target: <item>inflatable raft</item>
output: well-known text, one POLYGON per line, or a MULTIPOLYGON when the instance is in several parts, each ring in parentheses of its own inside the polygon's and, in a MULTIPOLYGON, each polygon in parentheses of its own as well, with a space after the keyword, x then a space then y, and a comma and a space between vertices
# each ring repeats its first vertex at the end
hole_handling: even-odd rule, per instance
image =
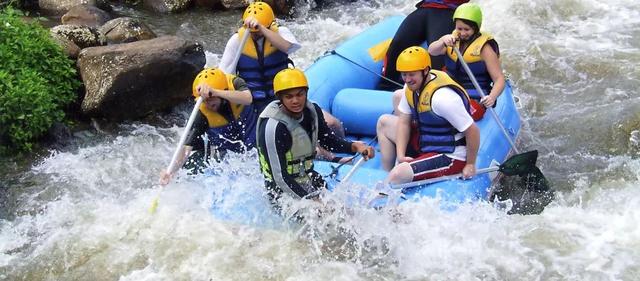
MULTIPOLYGON (((377 148, 378 146, 375 140, 377 119, 383 114, 392 113, 392 92, 375 90, 381 79, 382 60, 375 53, 376 49, 386 41, 392 38, 404 17, 399 16, 386 19, 347 41, 318 59, 305 71, 309 84, 309 98, 334 115, 343 123, 347 137, 353 140, 360 140, 377 148)), ((454 179, 403 190, 403 200, 427 196, 440 198, 448 202, 461 202, 486 200, 497 173, 484 173, 467 180, 454 179)), ((510 145, 497 122, 487 113, 477 124, 481 133, 481 139, 476 167, 483 168, 499 164, 506 160, 511 153, 510 145)), ((265 197, 256 198, 243 197, 239 205, 245 206, 252 205, 250 210, 243 210, 244 207, 231 207, 237 204, 224 204, 226 208, 214 205, 212 209, 216 217, 234 220, 242 220, 260 224, 263 220, 259 216, 266 214, 269 207, 265 197), (261 205, 260 210, 256 210, 256 205, 261 205)), ((517 139, 521 123, 510 84, 508 82, 504 91, 497 101, 496 112, 512 140, 517 139)), ((380 156, 361 165, 350 179, 351 183, 363 185, 372 188, 389 174, 381 168, 380 156)), ((316 170, 323 175, 329 175, 337 164, 316 160, 316 170)), ((340 167, 336 177, 339 182, 352 168, 352 164, 340 167)))
MULTIPOLYGON (((373 50, 380 44, 393 37, 404 17, 399 16, 390 18, 375 25, 339 46, 335 50, 322 57, 306 70, 310 89, 309 98, 342 121, 348 138, 361 140, 369 144, 376 136, 376 123, 379 116, 386 113, 392 113, 392 92, 374 90, 382 78, 378 75, 382 68, 382 61, 374 58, 373 50)), ((493 181, 497 173, 478 175, 469 180, 448 180, 405 190, 405 197, 410 198, 414 196, 440 196, 447 200, 456 202, 474 200, 487 199, 493 181)), ((476 167, 483 168, 502 163, 511 153, 511 147, 497 122, 492 117, 488 111, 477 124, 481 133, 481 139, 476 167)), ((508 83, 497 101, 496 112, 512 140, 517 139, 521 124, 511 87, 508 83)), ((373 158, 358 169, 349 181, 371 186, 385 178, 387 174, 381 167, 380 158, 373 158)), ((316 169, 323 174, 331 173, 331 164, 318 161, 316 169)), ((353 167, 344 165, 341 170, 338 177, 345 175, 353 167)))

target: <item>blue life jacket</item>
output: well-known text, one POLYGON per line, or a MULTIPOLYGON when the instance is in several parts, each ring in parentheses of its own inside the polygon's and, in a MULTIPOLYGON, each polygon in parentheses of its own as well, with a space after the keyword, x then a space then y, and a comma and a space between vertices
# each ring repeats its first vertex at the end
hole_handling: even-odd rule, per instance
MULTIPOLYGON (((258 45, 250 35, 244 46, 237 65, 237 72, 238 76, 244 79, 253 96, 253 102, 260 105, 257 111, 258 115, 266 105, 271 101, 275 99, 273 88, 273 79, 280 70, 287 68, 291 61, 286 53, 279 50, 267 40, 263 38, 263 46, 262 50, 258 51, 258 45)), ((269 29, 275 32, 279 31, 275 23, 269 29)), ((242 27, 238 32, 240 37, 246 30, 242 27)))
MULTIPOLYGON (((481 59, 481 53, 482 47, 489 41, 494 39, 490 34, 482 34, 471 43, 462 54, 465 61, 474 75, 479 85, 487 95, 491 92, 493 81, 487 69, 486 63, 481 59)), ((445 59, 446 72, 466 89, 473 90, 468 92, 471 98, 479 100, 481 97, 476 91, 472 82, 459 61, 457 55, 452 47, 447 47, 447 55, 445 59)), ((459 49, 459 41, 456 45, 459 49)))
POLYGON ((456 146, 466 146, 466 140, 464 137, 456 141, 454 136, 458 133, 457 129, 444 118, 434 113, 431 107, 431 99, 436 90, 445 87, 449 87, 460 96, 467 112, 470 112, 469 97, 464 89, 445 73, 445 72, 434 70, 429 71, 436 77, 427 83, 419 95, 408 88, 405 89, 405 95, 412 111, 412 119, 418 122, 419 138, 419 148, 422 153, 432 152, 445 153, 450 153, 454 152, 456 146))

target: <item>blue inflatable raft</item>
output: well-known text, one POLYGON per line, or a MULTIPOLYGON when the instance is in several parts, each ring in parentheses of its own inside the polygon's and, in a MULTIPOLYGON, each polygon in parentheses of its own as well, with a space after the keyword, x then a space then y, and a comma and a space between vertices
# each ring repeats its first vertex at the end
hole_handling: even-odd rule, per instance
MULTIPOLYGON (((342 121, 348 138, 369 143, 377 147, 375 140, 377 119, 383 114, 392 112, 392 92, 374 90, 381 78, 382 60, 375 60, 370 51, 393 37, 404 17, 398 16, 386 19, 340 45, 334 50, 321 57, 305 71, 309 82, 309 98, 342 121)), ((448 202, 467 202, 487 199, 493 181, 497 174, 479 174, 470 180, 457 179, 439 182, 406 190, 404 197, 408 199, 425 196, 438 197, 448 202)), ((483 168, 502 163, 511 153, 510 145, 498 124, 488 112, 477 124, 481 133, 481 140, 476 167, 483 168)), ((513 141, 517 138, 521 124, 511 87, 508 82, 504 91, 498 99, 495 111, 513 141)), ((349 181, 372 188, 387 176, 387 172, 382 169, 380 159, 376 157, 362 165, 349 181)), ((316 160, 316 170, 327 176, 337 164, 316 160)), ((213 211, 219 218, 230 218, 230 213, 247 211, 223 209, 214 206, 213 211)), ((338 180, 346 175, 353 166, 345 165, 338 170, 338 180)), ((260 219, 245 213, 242 218, 252 217, 253 223, 259 223, 260 219)), ((265 198, 252 200, 252 204, 265 204, 265 198)), ((265 208, 269 207, 267 202, 265 208)))
MULTIPOLYGON (((348 136, 353 139, 358 139, 367 143, 376 137, 376 123, 379 116, 386 113, 392 113, 392 92, 373 90, 382 78, 378 75, 382 68, 382 61, 375 61, 368 50, 393 37, 404 17, 399 16, 390 18, 375 25, 339 46, 332 52, 316 61, 306 72, 309 82, 309 98, 342 121, 348 136)), ((462 202, 472 200, 487 199, 495 174, 480 174, 469 180, 449 180, 418 187, 406 191, 406 197, 419 196, 440 196, 448 201, 462 202)), ((476 167, 483 168, 502 163, 511 154, 511 148, 498 123, 487 113, 477 124, 481 133, 481 140, 476 167)), ((497 102, 496 112, 512 140, 516 139, 520 130, 520 120, 511 87, 508 82, 497 102)), ((366 162, 354 175, 350 181, 371 186, 385 178, 387 174, 382 168, 379 158, 366 162)), ((315 168, 323 174, 329 173, 331 169, 330 164, 318 161, 315 168)), ((345 176, 351 166, 341 168, 340 175, 345 176)))

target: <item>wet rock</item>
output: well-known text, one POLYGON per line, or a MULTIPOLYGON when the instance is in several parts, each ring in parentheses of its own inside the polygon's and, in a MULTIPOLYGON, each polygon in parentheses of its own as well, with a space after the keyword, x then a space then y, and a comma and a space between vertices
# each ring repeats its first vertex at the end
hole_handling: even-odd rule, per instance
POLYGON ((144 23, 140 20, 127 17, 123 17, 115 19, 109 21, 99 28, 99 33, 103 35, 108 44, 125 43, 156 38, 156 34, 144 23))
POLYGON ((98 27, 102 25, 111 19, 108 13, 96 7, 84 4, 75 6, 62 16, 61 20, 62 24, 69 25, 76 25, 92 27, 98 27))
POLYGON ((61 15, 67 12, 74 7, 80 5, 85 5, 99 7, 105 9, 109 9, 109 6, 106 0, 39 0, 38 3, 40 9, 44 14, 57 15, 61 15))
POLYGON ((118 120, 139 118, 151 112, 164 109, 183 101, 191 95, 191 84, 193 79, 206 63, 203 49, 198 45, 175 36, 164 36, 158 38, 128 43, 82 49, 78 59, 78 66, 87 91, 81 107, 82 113, 91 117, 103 117, 110 120, 118 120))
POLYGON ((63 36, 60 35, 56 33, 51 33, 52 39, 59 45, 63 48, 63 51, 67 57, 74 59, 77 58, 78 55, 81 49, 72 41, 63 36))
POLYGON ((247 7, 253 1, 249 0, 221 0, 221 4, 227 9, 239 9, 247 7))
POLYGON ((264 0, 264 2, 268 3, 272 8, 275 14, 280 15, 291 15, 291 13, 295 6, 295 0, 264 0))
POLYGON ((193 0, 142 0, 145 7, 153 11, 161 13, 171 13, 178 12, 184 10, 190 6, 193 0))
POLYGON ((210 9, 214 9, 221 6, 221 0, 195 0, 195 5, 199 7, 209 8, 210 9))
POLYGON ((59 25, 51 28, 50 33, 54 36, 58 36, 69 40, 73 42, 82 49, 88 47, 105 45, 106 41, 102 35, 98 32, 96 28, 89 27, 85 26, 75 25, 59 25))

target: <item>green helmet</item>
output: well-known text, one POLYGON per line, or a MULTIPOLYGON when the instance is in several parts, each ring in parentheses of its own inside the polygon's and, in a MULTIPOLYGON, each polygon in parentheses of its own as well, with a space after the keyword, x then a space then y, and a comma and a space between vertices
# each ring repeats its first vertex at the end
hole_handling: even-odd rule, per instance
POLYGON ((453 16, 453 20, 460 19, 471 20, 469 21, 475 22, 480 29, 482 22, 482 12, 480 8, 477 4, 473 3, 466 3, 459 6, 455 11, 453 16))

